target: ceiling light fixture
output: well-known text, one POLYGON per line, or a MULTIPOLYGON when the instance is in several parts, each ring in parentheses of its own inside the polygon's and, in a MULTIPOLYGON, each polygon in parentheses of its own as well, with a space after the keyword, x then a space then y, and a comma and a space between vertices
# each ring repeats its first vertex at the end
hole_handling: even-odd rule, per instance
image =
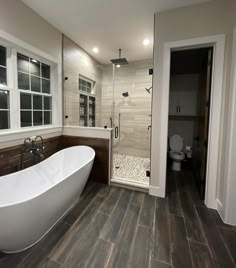
POLYGON ((98 53, 99 51, 100 50, 96 47, 94 47, 93 50, 94 53, 98 53))
POLYGON ((118 68, 120 68, 120 65, 118 64, 115 66, 118 68))
POLYGON ((143 42, 144 45, 147 46, 150 44, 150 40, 148 39, 144 39, 143 42))
POLYGON ((34 59, 30 60, 35 63, 39 62, 38 61, 34 59))

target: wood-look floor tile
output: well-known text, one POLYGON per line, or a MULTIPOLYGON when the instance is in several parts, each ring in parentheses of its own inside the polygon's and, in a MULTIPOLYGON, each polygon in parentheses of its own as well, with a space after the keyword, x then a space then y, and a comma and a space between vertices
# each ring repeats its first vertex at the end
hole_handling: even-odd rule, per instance
POLYGON ((63 266, 69 268, 84 268, 95 245, 95 243, 98 239, 101 232, 108 218, 108 216, 101 213, 98 213, 93 220, 89 226, 81 235, 82 236, 77 238, 76 244, 71 251, 65 261, 63 266))
POLYGON ((231 228, 223 227, 219 227, 219 229, 224 241, 225 241, 226 245, 228 248, 233 259, 235 264, 236 264, 236 231, 229 229, 231 228))
POLYGON ((51 260, 48 259, 44 261, 39 267, 40 268, 61 268, 61 265, 51 260))
POLYGON ((114 247, 114 249, 110 259, 107 267, 112 268, 123 268, 130 267, 131 256, 133 241, 134 239, 139 217, 140 211, 140 207, 132 204, 131 203, 128 209, 118 237, 114 247))
POLYGON ((115 242, 116 239, 120 230, 122 223, 130 201, 132 195, 132 191, 126 190, 121 190, 122 192, 118 202, 117 203, 111 215, 111 216, 107 222, 102 233, 100 237, 102 239, 109 242, 115 242))
POLYGON ((8 254, 0 252, 0 267, 3 268, 14 268, 18 266, 20 262, 22 262, 27 255, 32 251, 34 247, 31 248, 25 251, 13 254, 8 254))
POLYGON ((221 227, 229 228, 236 231, 236 226, 231 225, 224 223, 217 210, 211 209, 209 209, 209 211, 212 215, 216 224, 217 225, 221 227))
MULTIPOLYGON (((152 259, 150 264, 150 268, 170 268, 172 267, 168 264, 154 260, 152 259)), ((185 268, 187 268, 186 266, 185 268)))
POLYGON ((55 226, 49 233, 49 234, 42 239, 33 249, 27 256, 18 266, 20 268, 33 267, 37 267, 43 263, 47 258, 48 255, 58 243, 62 240, 69 228, 69 225, 63 222, 61 222, 55 226))
POLYGON ((119 199, 119 198, 121 194, 121 190, 115 187, 111 187, 111 192, 110 194, 103 204, 100 209, 100 211, 104 214, 110 215, 116 204, 119 199))
POLYGON ((141 211, 139 222, 139 224, 147 227, 152 228, 153 226, 154 219, 155 205, 156 198, 153 196, 146 194, 144 197, 144 198, 141 211))
POLYGON ((187 229, 187 235, 189 240, 201 243, 206 243, 202 228, 194 205, 193 206, 192 200, 191 200, 186 192, 180 192, 180 197, 182 209, 185 221, 186 231, 187 229))
POLYGON ((96 214, 102 204, 106 198, 105 196, 100 196, 98 195, 86 208, 81 214, 79 218, 71 227, 69 231, 64 238, 53 251, 50 255, 49 258, 59 263, 63 264, 65 260, 68 256, 75 245, 76 245, 77 241, 82 235, 86 230, 96 214))
POLYGON ((67 223, 72 225, 78 218, 85 209, 101 190, 103 186, 98 184, 94 184, 96 183, 92 184, 89 184, 85 189, 80 199, 73 209, 63 218, 63 221, 67 223))
POLYGON ((132 203, 138 206, 141 206, 145 195, 145 193, 136 191, 134 191, 131 199, 131 203, 132 203))
POLYGON ((201 207, 197 207, 197 211, 199 216, 202 223, 203 229, 205 233, 205 236, 207 240, 208 244, 219 267, 225 267, 230 268, 234 267, 235 268, 235 264, 233 262, 232 258, 229 253, 226 247, 213 218, 212 215, 207 208, 201 207))
POLYGON ((113 244, 109 242, 99 239, 94 248, 90 256, 87 265, 84 267, 89 268, 102 268, 106 267, 106 265, 112 252, 113 248, 113 244))
POLYGON ((180 172, 176 172, 172 171, 173 174, 170 179, 174 179, 176 183, 177 188, 179 192, 185 192, 189 191, 192 187, 193 176, 191 170, 183 170, 180 172))
POLYGON ((181 268, 186 267, 190 268, 192 267, 192 263, 189 246, 188 244, 186 232, 183 218, 175 215, 174 214, 170 214, 170 224, 171 236, 172 250, 171 254, 173 267, 177 268, 181 268))
POLYGON ((168 202, 169 212, 178 216, 183 216, 182 214, 182 210, 180 202, 179 194, 177 189, 175 180, 174 177, 171 181, 171 178, 168 178, 167 181, 167 190, 168 202))
POLYGON ((149 263, 150 251, 151 239, 152 229, 142 226, 138 226, 137 232, 135 236, 134 245, 132 253, 131 262, 131 267, 139 268, 148 267, 149 263))
POLYGON ((171 263, 170 250, 171 245, 170 242, 170 226, 167 200, 163 198, 157 198, 156 203, 155 223, 154 242, 154 246, 152 252, 152 258, 166 263, 171 263))
POLYGON ((194 268, 212 268, 216 267, 216 264, 213 259, 209 250, 208 246, 203 244, 192 242, 190 240, 190 248, 194 266, 194 268))

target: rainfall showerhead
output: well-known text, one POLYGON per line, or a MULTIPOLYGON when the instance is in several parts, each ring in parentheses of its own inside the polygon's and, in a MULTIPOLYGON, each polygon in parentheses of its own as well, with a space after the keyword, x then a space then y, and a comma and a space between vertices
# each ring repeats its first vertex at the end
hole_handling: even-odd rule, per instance
POLYGON ((123 97, 128 97, 129 95, 129 93, 127 92, 125 92, 123 93, 122 94, 123 97))
POLYGON ((121 58, 121 49, 119 49, 119 58, 115 59, 111 59, 111 62, 115 65, 123 65, 128 64, 128 62, 126 58, 121 58))

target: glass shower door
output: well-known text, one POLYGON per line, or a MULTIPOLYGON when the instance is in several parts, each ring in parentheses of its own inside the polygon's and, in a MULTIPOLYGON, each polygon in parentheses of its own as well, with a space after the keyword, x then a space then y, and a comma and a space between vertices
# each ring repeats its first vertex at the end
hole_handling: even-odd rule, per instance
POLYGON ((151 99, 152 78, 149 74, 149 68, 152 68, 152 61, 143 61, 141 62, 132 62, 127 65, 122 65, 118 68, 114 65, 113 80, 113 105, 112 109, 113 129, 113 181, 146 187, 149 185, 150 165, 150 153, 151 99))

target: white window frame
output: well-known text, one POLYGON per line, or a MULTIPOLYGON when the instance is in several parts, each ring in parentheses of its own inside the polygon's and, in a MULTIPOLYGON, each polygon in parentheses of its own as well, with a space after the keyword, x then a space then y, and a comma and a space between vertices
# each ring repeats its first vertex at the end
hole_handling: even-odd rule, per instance
MULTIPOLYGON (((7 77, 6 75, 7 85, 1 85, 0 88, 1 90, 5 90, 9 92, 9 108, 7 109, 0 109, 2 111, 9 111, 9 116, 10 118, 8 118, 9 124, 9 130, 11 128, 11 103, 12 95, 11 97, 12 87, 12 81, 10 79, 10 74, 9 76, 10 68, 10 64, 9 60, 10 54, 11 53, 9 48, 4 44, 3 45, 0 41, 0 46, 1 46, 5 47, 6 51, 6 69, 7 77)), ((8 129, 2 129, 2 131, 8 130, 8 129)))
POLYGON ((95 81, 84 76, 80 74, 79 75, 79 81, 80 79, 85 81, 91 83, 92 87, 91 89, 91 93, 89 93, 86 91, 80 90, 80 84, 78 80, 79 89, 79 92, 83 94, 88 96, 92 96, 95 97, 96 95, 96 81, 95 81))
MULTIPOLYGON (((53 93, 52 88, 51 69, 51 65, 47 63, 41 61, 38 57, 36 59, 35 55, 33 58, 32 56, 25 53, 24 54, 18 51, 19 50, 15 51, 14 49, 14 52, 17 60, 17 54, 19 53, 30 58, 32 58, 36 60, 41 63, 46 64, 49 66, 50 66, 50 79, 43 78, 42 76, 32 75, 35 77, 42 78, 50 81, 50 93, 43 93, 42 90, 42 82, 40 85, 40 92, 32 91, 31 88, 31 76, 30 72, 28 73, 29 77, 29 79, 30 89, 28 90, 23 89, 19 89, 18 82, 18 76, 17 61, 16 64, 16 69, 17 75, 16 79, 17 87, 17 91, 19 92, 18 97, 19 101, 19 105, 20 105, 20 97, 21 93, 23 93, 31 95, 32 108, 30 109, 32 117, 32 126, 26 127, 21 127, 20 122, 19 123, 19 127, 22 128, 28 128, 32 127, 34 128, 37 126, 33 126, 33 112, 38 110, 34 110, 33 107, 33 97, 34 95, 38 95, 44 97, 44 96, 48 97, 52 97, 51 98, 53 102, 53 93)), ((40 126, 51 126, 53 123, 51 117, 51 124, 43 124, 40 126)), ((21 115, 21 111, 25 111, 24 110, 27 111, 27 109, 22 109, 19 107, 20 111, 19 112, 21 115)), ((52 102, 51 105, 51 110, 50 110, 53 116, 53 111, 52 102)), ((42 109, 42 113, 45 111, 50 111, 48 110, 44 110, 43 106, 42 109)), ((27 74, 27 73, 20 71, 18 72, 23 73, 27 74)), ((42 104, 44 107, 44 102, 42 104)))
MULTIPOLYGON (((41 134, 46 133, 51 133, 62 129, 62 92, 61 85, 62 87, 61 78, 62 71, 61 68, 61 59, 59 60, 38 49, 11 35, 3 31, 0 31, 0 45, 6 47, 7 51, 7 82, 8 84, 6 88, 10 93, 10 120, 9 129, 4 129, 0 130, 0 136, 1 142, 10 140, 12 135, 14 135, 17 133, 32 132, 37 133, 40 131, 41 134), (17 56, 17 53, 20 53, 29 57, 37 60, 50 66, 50 85, 52 101, 51 107, 52 113, 52 124, 46 125, 23 127, 20 126, 20 94, 21 90, 18 90, 17 56)), ((24 90, 31 94, 37 94, 37 92, 33 92, 28 90, 24 90)), ((45 95, 49 96, 48 94, 45 95)))

